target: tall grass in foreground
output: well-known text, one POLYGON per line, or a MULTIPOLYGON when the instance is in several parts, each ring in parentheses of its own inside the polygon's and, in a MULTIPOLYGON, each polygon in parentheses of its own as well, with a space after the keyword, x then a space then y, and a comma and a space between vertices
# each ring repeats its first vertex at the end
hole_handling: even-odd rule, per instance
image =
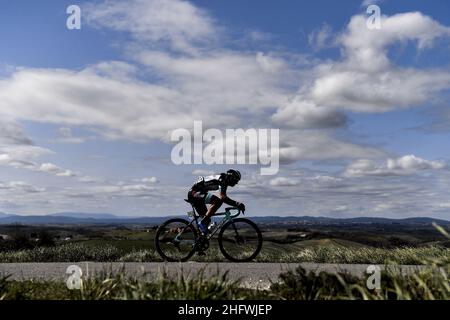
POLYGON ((38 282, 34 281, 8 281, 6 277, 0 279, 0 300, 173 300, 232 300, 249 299, 310 300, 437 300, 450 300, 450 286, 448 277, 450 270, 448 265, 440 269, 429 269, 404 276, 396 272, 385 272, 382 276, 381 290, 367 290, 365 279, 343 274, 335 274, 307 272, 301 268, 280 275, 278 281, 272 284, 269 290, 255 290, 242 288, 239 281, 230 281, 225 273, 218 273, 209 277, 202 271, 191 277, 178 276, 172 277, 163 272, 153 281, 147 281, 143 278, 125 276, 124 272, 112 274, 107 272, 92 279, 85 281, 81 290, 69 290, 63 281, 38 282))
POLYGON ((312 272, 307 273, 303 268, 280 275, 281 281, 272 285, 270 290, 272 294, 281 299, 292 300, 450 300, 450 285, 448 276, 450 271, 449 264, 443 268, 430 268, 426 270, 418 271, 407 275, 403 275, 399 272, 392 270, 382 273, 381 280, 381 287, 377 290, 369 290, 366 285, 366 279, 356 277, 346 274, 330 274, 323 272, 317 275, 312 272))
POLYGON ((31 249, 12 251, 0 252, 0 263, 14 263, 37 262, 69 262, 92 261, 112 262, 119 261, 122 255, 121 251, 117 248, 110 245, 93 247, 75 243, 73 244, 69 244, 51 247, 39 247, 31 249))
POLYGON ((64 282, 53 281, 47 282, 23 281, 25 282, 9 281, 5 278, 0 278, 0 300, 76 300, 231 300, 260 298, 266 296, 266 293, 244 289, 239 286, 239 281, 232 281, 228 279, 227 273, 218 273, 207 278, 204 271, 200 271, 197 275, 190 277, 180 275, 174 279, 162 271, 155 280, 150 282, 142 278, 125 276, 125 272, 113 273, 106 272, 84 282, 81 290, 69 290, 64 282))
MULTIPOLYGON (((450 300, 450 264, 448 250, 440 248, 424 248, 417 252, 412 249, 395 249, 398 257, 393 257, 391 253, 379 251, 380 257, 371 257, 370 263, 375 263, 373 259, 400 261, 409 261, 412 253, 421 254, 413 259, 424 259, 418 262, 430 267, 405 275, 391 267, 381 275, 381 288, 377 290, 369 290, 366 285, 366 279, 343 274, 336 274, 307 272, 300 267, 295 270, 280 275, 279 281, 272 284, 269 290, 253 290, 241 288, 239 281, 229 281, 226 272, 207 277, 204 270, 192 277, 184 278, 182 271, 176 279, 164 272, 160 273, 156 280, 149 282, 142 278, 128 277, 123 271, 115 274, 106 272, 85 282, 81 290, 75 291, 67 289, 65 282, 8 281, 8 276, 0 277, 0 299, 19 300, 23 299, 50 300, 80 299, 85 300, 154 300, 161 299, 194 300, 213 299, 217 300, 232 299, 272 299, 295 300, 340 299, 389 300, 450 300)), ((106 248, 102 251, 83 252, 82 246, 75 249, 75 255, 70 255, 61 247, 54 252, 52 247, 45 251, 23 251, 17 256, 2 253, 1 258, 18 258, 26 260, 31 257, 43 259, 67 259, 65 261, 79 261, 98 256, 113 261, 120 258, 120 254, 112 248, 106 248)), ((308 254, 308 259, 321 257, 333 262, 344 259, 345 262, 366 259, 369 251, 362 251, 359 257, 355 251, 352 256, 348 251, 339 251, 333 255, 319 249, 315 254, 308 254)), ((145 259, 154 257, 140 253, 137 257, 145 259)), ((446 237, 450 238, 445 230, 436 226, 446 237)), ((132 259, 132 255, 125 258, 132 259)))
MULTIPOLYGON (((304 262, 327 263, 372 264, 389 264, 387 263, 410 265, 421 264, 425 261, 438 261, 441 265, 450 263, 450 249, 436 246, 432 247, 386 249, 374 248, 350 248, 338 246, 324 246, 299 249, 295 251, 280 251, 276 253, 265 251, 264 247, 255 262, 283 262, 300 263, 304 262)), ((140 250, 126 253, 111 245, 101 246, 88 246, 81 244, 73 243, 54 247, 42 247, 26 250, 0 252, 0 263, 47 262, 78 262, 82 261, 111 262, 158 262, 163 261, 154 250, 140 250)), ((194 256, 192 260, 203 262, 221 262, 226 260, 217 248, 212 247, 207 251, 207 255, 203 257, 194 256)))

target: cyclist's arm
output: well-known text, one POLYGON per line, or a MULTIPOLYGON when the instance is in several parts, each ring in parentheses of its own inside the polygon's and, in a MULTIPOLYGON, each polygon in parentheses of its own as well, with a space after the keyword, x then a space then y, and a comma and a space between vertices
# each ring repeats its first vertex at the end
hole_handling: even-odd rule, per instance
POLYGON ((221 192, 220 191, 219 197, 224 203, 231 206, 236 207, 239 205, 239 202, 236 201, 228 197, 225 193, 221 192))

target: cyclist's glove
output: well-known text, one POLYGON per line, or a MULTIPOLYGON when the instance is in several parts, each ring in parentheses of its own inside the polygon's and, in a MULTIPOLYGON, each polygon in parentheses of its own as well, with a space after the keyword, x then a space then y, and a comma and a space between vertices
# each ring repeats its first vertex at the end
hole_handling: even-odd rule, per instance
POLYGON ((245 212, 246 209, 244 204, 239 202, 237 202, 237 205, 238 209, 244 212, 245 212))

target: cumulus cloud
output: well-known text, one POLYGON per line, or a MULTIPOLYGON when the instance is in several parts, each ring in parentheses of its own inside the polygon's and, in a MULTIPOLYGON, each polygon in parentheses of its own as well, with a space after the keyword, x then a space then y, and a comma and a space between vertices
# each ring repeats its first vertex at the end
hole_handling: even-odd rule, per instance
POLYGON ((197 169, 192 172, 192 175, 197 176, 207 176, 214 175, 215 173, 214 171, 210 170, 201 169, 197 169))
POLYGON ((76 175, 75 173, 69 170, 66 170, 62 169, 54 164, 50 163, 45 163, 41 164, 38 170, 42 172, 53 174, 60 177, 75 177, 76 175))
POLYGON ((117 184, 102 184, 93 186, 89 186, 82 189, 76 188, 67 188, 62 195, 63 197, 76 198, 111 198, 109 199, 118 198, 148 198, 156 196, 157 189, 147 183, 119 183, 117 184))
POLYGON ((400 67, 392 63, 388 56, 389 49, 394 45, 409 42, 415 42, 419 51, 433 46, 438 38, 450 38, 450 28, 442 25, 420 12, 410 12, 391 16, 382 16, 382 30, 371 30, 366 27, 366 16, 358 15, 353 17, 344 32, 336 39, 335 44, 341 49, 342 55, 341 60, 321 62, 316 66, 312 78, 301 87, 294 101, 280 107, 272 119, 279 123, 284 122, 293 127, 305 127, 305 124, 320 128, 329 127, 336 127, 345 125, 344 111, 378 113, 420 106, 425 103, 437 103, 439 94, 450 88, 450 72, 446 70, 432 70, 400 67))
MULTIPOLYGON (((135 63, 148 67, 141 72, 151 72, 153 78, 158 78, 159 82, 145 82, 136 76, 136 67, 133 63, 117 62, 103 62, 80 71, 57 69, 19 69, 8 78, 0 81, 0 113, 6 116, 66 126, 87 126, 107 139, 126 139, 134 141, 148 141, 167 138, 169 132, 178 128, 191 128, 194 120, 203 119, 205 114, 213 113, 218 116, 208 118, 208 126, 220 128, 256 125, 288 127, 295 131, 294 135, 288 132, 283 139, 286 145, 280 151, 287 162, 307 158, 323 159, 361 156, 364 151, 369 159, 375 153, 373 149, 334 137, 332 132, 320 132, 313 138, 300 130, 344 127, 347 122, 345 114, 337 106, 345 103, 345 108, 371 108, 373 104, 355 88, 353 94, 356 98, 366 100, 350 102, 346 77, 351 81, 359 77, 358 73, 353 77, 344 62, 332 67, 336 70, 343 69, 344 73, 328 72, 326 63, 317 67, 310 87, 302 88, 302 94, 289 100, 293 81, 298 81, 298 71, 285 59, 280 56, 256 52, 232 51, 212 41, 201 52, 176 54, 151 46, 137 46, 129 52, 135 63), (312 146, 313 142, 334 147, 324 149, 312 146), (305 148, 298 141, 299 135, 307 143, 305 148), (266 118, 272 111, 272 123, 266 118)), ((116 1, 101 2, 87 7, 90 22, 102 27, 132 33, 137 43, 156 44, 166 40, 171 43, 181 36, 193 44, 202 37, 216 37, 215 33, 206 33, 214 23, 207 13, 186 2, 172 0, 165 4, 161 1, 135 1, 126 4, 116 1), (155 8, 162 8, 161 19, 154 21, 142 12, 154 13, 155 8), (169 17, 172 11, 182 15, 175 21, 169 17)), ((360 19, 354 17, 341 41, 344 48, 355 48, 359 51, 358 41, 349 40, 360 36, 353 25, 360 19)), ((417 87, 427 87, 429 76, 417 78, 407 74, 400 78, 394 76, 397 86, 413 79, 417 79, 417 87)), ((393 89, 396 85, 392 82, 379 89, 376 96, 389 97, 388 89, 398 96, 402 90, 393 89)), ((445 86, 445 75, 433 74, 434 81, 441 81, 440 86, 445 86)), ((81 142, 64 129, 67 139, 81 142)), ((411 90, 420 96, 427 96, 420 90, 411 90)), ((437 24, 435 34, 439 35, 443 32, 437 24)), ((358 85, 363 86, 366 79, 358 79, 358 85)), ((418 39, 425 41, 425 34, 418 39)), ((380 83, 387 82, 384 77, 380 83)), ((371 96, 374 90, 370 88, 371 96)))
POLYGON ((408 155, 395 159, 387 159, 385 163, 380 165, 372 160, 361 159, 350 164, 345 170, 344 175, 349 177, 368 176, 383 176, 404 175, 408 175, 428 170, 440 170, 447 167, 446 163, 439 161, 431 161, 422 159, 413 155, 408 155))
POLYGON ((72 177, 76 174, 69 170, 64 170, 54 164, 48 163, 40 164, 36 161, 42 156, 52 154, 51 150, 34 145, 32 141, 23 131, 21 126, 14 122, 6 122, 2 121, 0 124, 0 166, 6 166, 15 168, 50 173, 62 177, 72 177))
POLYGON ((270 186, 280 187, 291 186, 295 186, 299 184, 300 182, 296 179, 285 177, 277 177, 270 180, 270 186))
POLYGON ((86 18, 89 23, 97 26, 131 33, 137 40, 152 43, 157 43, 160 45, 166 43, 173 49, 191 53, 197 52, 196 46, 207 41, 211 41, 219 31, 209 14, 203 10, 186 1, 172 0, 134 0, 125 2, 116 0, 86 5, 86 18))
POLYGON ((50 150, 36 146, 18 145, 20 146, 12 146, 0 147, 0 165, 5 166, 10 166, 16 168, 24 169, 28 169, 32 170, 36 168, 37 164, 35 160, 43 155, 47 155, 52 153, 50 150))
POLYGON ((60 137, 56 139, 56 142, 70 144, 81 144, 89 140, 95 139, 95 137, 93 136, 75 136, 72 131, 72 128, 68 127, 62 127, 58 129, 58 132, 60 136, 60 137))
POLYGON ((343 61, 337 64, 321 65, 318 69, 318 75, 311 89, 311 93, 317 104, 348 109, 359 112, 383 112, 396 109, 417 106, 429 100, 437 93, 450 87, 450 72, 440 70, 422 70, 411 68, 403 68, 393 65, 388 56, 388 48, 396 43, 414 41, 420 50, 432 46, 434 40, 443 37, 450 37, 450 28, 441 25, 429 17, 417 12, 411 12, 389 16, 382 16, 382 30, 371 30, 366 27, 366 18, 362 16, 356 16, 352 18, 345 32, 341 35, 339 42, 343 49, 343 61))
MULTIPOLYGON (((385 152, 373 146, 356 143, 346 135, 337 135, 335 129, 346 129, 348 112, 386 112, 419 106, 428 100, 432 105, 441 92, 450 88, 449 71, 397 66, 389 59, 388 50, 396 44, 415 42, 419 51, 433 46, 437 39, 449 36, 449 29, 423 14, 415 12, 383 17, 382 31, 366 29, 365 16, 354 16, 347 27, 332 43, 341 50, 342 56, 338 60, 314 61, 314 66, 294 64, 288 53, 230 49, 223 36, 225 31, 207 12, 186 1, 172 0, 133 0, 129 1, 102 1, 87 5, 83 9, 89 23, 105 30, 119 31, 131 35, 125 48, 127 61, 103 61, 79 70, 56 69, 18 68, 0 80, 0 117, 13 119, 11 123, 0 123, 0 164, 62 176, 78 175, 75 181, 93 183, 87 186, 50 190, 43 209, 73 204, 73 198, 81 198, 93 206, 114 204, 132 210, 123 197, 145 199, 162 196, 155 176, 117 184, 109 184, 96 178, 84 177, 51 163, 39 164, 38 159, 51 151, 34 145, 13 120, 18 119, 59 125, 61 138, 67 142, 82 143, 85 139, 74 134, 72 127, 93 131, 96 138, 149 142, 166 138, 173 129, 192 128, 193 121, 208 118, 208 127, 221 128, 255 127, 282 128, 279 151, 283 164, 292 164, 299 160, 360 159, 349 165, 342 177, 319 173, 310 177, 292 178, 290 172, 284 172, 285 177, 259 178, 241 182, 240 194, 274 206, 278 205, 277 199, 302 200, 298 210, 308 214, 326 214, 327 210, 344 211, 353 214, 377 207, 379 212, 408 209, 412 194, 426 196, 434 192, 425 180, 399 180, 416 178, 415 173, 443 169, 443 163, 407 156, 379 163, 376 159, 386 158, 385 152), (379 183, 378 176, 392 176, 396 183, 379 183), (388 199, 392 202, 388 208, 381 208, 388 199), (361 175, 367 179, 350 179, 361 175)), ((317 49, 328 46, 332 37, 330 28, 325 26, 311 34, 310 42, 317 49)), ((170 187, 170 199, 184 196, 185 188, 170 187)), ((166 203, 159 199, 141 207, 150 208, 166 203)), ((31 197, 27 201, 38 203, 43 197, 31 197)))
POLYGON ((208 123, 211 127, 223 127, 230 123, 239 124, 243 119, 237 115, 239 110, 243 113, 261 113, 281 101, 283 96, 276 84, 272 74, 265 75, 254 56, 224 55, 201 59, 181 59, 164 56, 161 61, 153 60, 154 66, 159 68, 160 75, 167 78, 167 86, 144 83, 136 79, 118 80, 102 76, 91 69, 79 72, 53 69, 20 69, 9 79, 0 81, 1 114, 13 117, 20 117, 39 122, 78 126, 89 126, 101 128, 98 133, 109 139, 126 139, 136 141, 159 139, 167 135, 167 132, 181 127, 190 128, 195 120, 203 118, 205 113, 214 112, 221 113, 222 117, 212 117, 208 123))
POLYGON ((159 180, 155 177, 146 177, 148 178, 143 178, 141 181, 146 184, 154 184, 159 182, 159 180))
POLYGON ((308 36, 308 40, 311 47, 316 50, 320 50, 329 46, 333 38, 333 33, 332 28, 326 23, 321 26, 321 28, 315 30, 311 33, 308 36))
POLYGON ((32 145, 33 143, 31 139, 25 134, 23 130, 16 122, 12 121, 8 121, 0 120, 0 146, 21 145, 32 145))
POLYGON ((19 192, 20 193, 41 193, 45 191, 47 189, 43 188, 39 188, 22 181, 12 181, 8 182, 0 182, 0 190, 6 191, 10 191, 15 193, 19 192))
POLYGON ((318 106, 312 101, 307 101, 298 97, 284 107, 279 109, 272 117, 274 122, 281 125, 301 129, 318 129, 344 127, 347 123, 347 117, 340 111, 318 106))
POLYGON ((376 158, 385 155, 383 151, 373 147, 364 145, 360 145, 347 141, 338 139, 331 136, 326 132, 319 130, 304 131, 288 130, 285 129, 280 132, 280 140, 282 143, 279 150, 281 163, 291 163, 301 159, 313 160, 322 159, 345 159, 368 158, 376 158))
POLYGON ((51 151, 34 145, 33 141, 25 134, 23 129, 16 121, 0 121, 0 166, 8 166, 16 168, 28 169, 32 169, 36 166, 35 159, 41 156, 52 153, 51 151))

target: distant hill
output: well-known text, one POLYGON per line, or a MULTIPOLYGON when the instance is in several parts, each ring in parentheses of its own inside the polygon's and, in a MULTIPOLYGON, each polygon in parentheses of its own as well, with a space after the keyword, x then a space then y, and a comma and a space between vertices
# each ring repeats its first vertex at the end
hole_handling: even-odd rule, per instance
POLYGON ((439 219, 424 217, 419 217, 399 219, 395 219, 376 217, 367 217, 345 218, 314 217, 308 216, 294 217, 296 216, 284 217, 279 217, 274 216, 270 217, 251 217, 255 222, 266 223, 283 223, 328 224, 404 224, 408 225, 421 224, 430 224, 434 222, 438 224, 449 225, 450 221, 439 219))
MULTIPOLYGON (((21 215, 13 215, 0 213, 0 224, 28 224, 33 225, 56 224, 62 225, 67 224, 139 224, 160 224, 171 217, 166 216, 164 217, 126 217, 105 213, 87 213, 65 212, 53 214, 36 216, 32 215, 25 216, 21 215)), ((430 224, 434 222, 441 225, 450 225, 450 221, 424 217, 418 217, 402 219, 395 219, 371 217, 347 218, 343 219, 324 217, 298 216, 289 216, 285 217, 273 216, 252 216, 251 219, 257 223, 278 224, 283 224, 287 225, 296 224, 390 224, 419 225, 430 224)))
POLYGON ((83 219, 87 219, 85 218, 92 219, 120 219, 120 217, 112 214, 106 213, 89 213, 69 212, 64 212, 60 213, 50 214, 49 216, 65 217, 83 219))
POLYGON ((171 217, 121 217, 113 215, 106 215, 102 214, 98 215, 86 214, 87 215, 80 214, 76 216, 70 213, 65 216, 56 214, 46 215, 14 215, 0 216, 0 224, 8 224, 43 225, 49 224, 52 225, 77 225, 100 224, 159 224, 171 217))

